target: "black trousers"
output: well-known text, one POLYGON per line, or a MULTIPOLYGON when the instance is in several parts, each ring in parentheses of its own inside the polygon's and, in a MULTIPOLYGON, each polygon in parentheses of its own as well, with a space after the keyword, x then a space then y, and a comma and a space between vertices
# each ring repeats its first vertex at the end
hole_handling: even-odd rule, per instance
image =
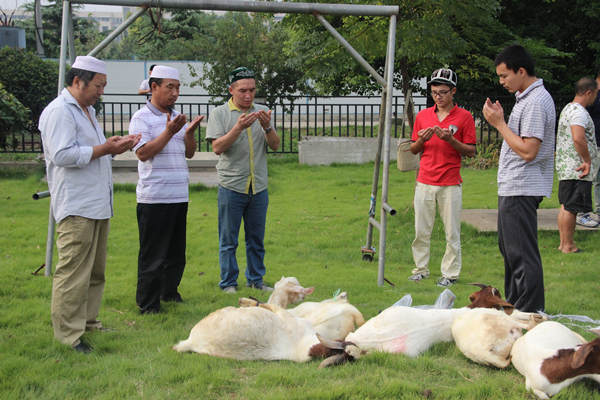
POLYGON ((538 245, 537 232, 537 209, 542 200, 542 196, 498 196, 498 241, 500 251, 504 259, 505 269, 505 288, 506 300, 511 303, 518 309, 525 312, 543 311, 545 306, 542 263, 538 245))
POLYGON ((188 203, 158 204, 149 204, 137 203, 137 215, 139 234, 138 279, 137 283, 136 302, 142 312, 159 311, 161 299, 171 299, 179 296, 177 290, 185 268, 186 232, 186 224, 188 203))

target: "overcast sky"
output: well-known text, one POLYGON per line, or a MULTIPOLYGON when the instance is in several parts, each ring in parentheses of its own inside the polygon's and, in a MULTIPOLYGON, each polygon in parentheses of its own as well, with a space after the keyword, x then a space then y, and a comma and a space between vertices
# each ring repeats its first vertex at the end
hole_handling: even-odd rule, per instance
MULTIPOLYGON (((3 10, 11 10, 22 5, 33 2, 33 0, 0 0, 0 7, 3 10)), ((83 9, 91 11, 97 10, 100 11, 109 11, 120 12, 120 6, 93 5, 84 5, 83 9)), ((48 1, 42 0, 42 4, 48 4, 48 1)))

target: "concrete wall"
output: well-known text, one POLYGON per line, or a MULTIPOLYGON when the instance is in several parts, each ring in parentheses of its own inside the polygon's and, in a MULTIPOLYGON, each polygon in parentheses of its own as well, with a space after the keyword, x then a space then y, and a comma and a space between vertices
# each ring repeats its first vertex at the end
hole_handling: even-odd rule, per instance
MULTIPOLYGON (((377 150, 377 138, 331 137, 314 137, 303 137, 298 144, 300 164, 315 165, 329 165, 333 163, 364 163, 374 161, 377 150)), ((398 143, 407 139, 398 139, 392 138, 390 142, 390 160, 397 160, 397 153, 398 143)))

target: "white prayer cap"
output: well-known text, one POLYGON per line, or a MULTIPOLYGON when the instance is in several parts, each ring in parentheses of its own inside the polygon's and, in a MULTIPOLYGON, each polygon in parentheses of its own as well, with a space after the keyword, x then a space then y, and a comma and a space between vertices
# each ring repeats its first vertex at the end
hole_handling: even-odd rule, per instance
POLYGON ((169 66, 158 65, 153 68, 150 78, 169 79, 179 80, 179 73, 177 69, 169 66))
POLYGON ((98 73, 107 75, 106 63, 94 57, 90 56, 77 56, 74 63, 73 62, 72 68, 76 68, 79 69, 98 73))

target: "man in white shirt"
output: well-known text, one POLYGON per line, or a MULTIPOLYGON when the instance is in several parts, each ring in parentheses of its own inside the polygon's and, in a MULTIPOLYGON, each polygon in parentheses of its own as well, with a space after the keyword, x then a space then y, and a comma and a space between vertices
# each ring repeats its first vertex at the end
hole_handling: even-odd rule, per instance
POLYGON ((572 102, 566 105, 561 112, 557 131, 555 164, 559 183, 558 197, 561 208, 558 215, 558 226, 560 238, 560 243, 558 249, 564 253, 577 253, 581 251, 575 244, 574 235, 577 212, 583 213, 592 211, 592 183, 596 174, 597 158, 597 149, 594 123, 586 108, 595 102, 598 92, 597 82, 591 78, 585 77, 579 80, 575 86, 576 93, 572 102))
MULTIPOLYGON (((151 89, 149 83, 149 77, 148 79, 144 79, 140 84, 138 91, 139 96, 140 95, 150 95, 151 93, 151 89)), ((149 69, 149 75, 151 75, 154 67, 157 65, 153 64, 152 64, 149 69)))
POLYGON ((139 238, 138 276, 136 296, 136 302, 142 314, 152 314, 160 311, 160 301, 182 302, 178 289, 185 267, 186 231, 186 222, 189 197, 189 174, 186 159, 193 157, 196 149, 195 131, 203 117, 198 115, 190 124, 186 124, 186 116, 175 111, 173 107, 179 95, 180 82, 178 70, 169 66, 156 65, 150 78, 152 96, 142 108, 135 113, 130 122, 129 129, 131 133, 139 133, 143 136, 134 149, 139 160, 138 165, 139 180, 136 191, 139 238))
POLYGON ((53 280, 51 314, 55 337, 62 343, 72 346, 77 351, 88 354, 92 349, 81 337, 86 330, 103 329, 102 324, 97 320, 105 282, 106 247, 109 228, 109 220, 113 214, 113 206, 111 155, 119 154, 132 148, 140 139, 140 135, 131 135, 127 137, 113 136, 106 139, 98 123, 93 106, 103 93, 107 80, 105 62, 89 56, 79 56, 66 76, 67 87, 45 108, 40 117, 39 126, 43 143, 52 211, 57 224, 57 236, 58 262, 53 280))

